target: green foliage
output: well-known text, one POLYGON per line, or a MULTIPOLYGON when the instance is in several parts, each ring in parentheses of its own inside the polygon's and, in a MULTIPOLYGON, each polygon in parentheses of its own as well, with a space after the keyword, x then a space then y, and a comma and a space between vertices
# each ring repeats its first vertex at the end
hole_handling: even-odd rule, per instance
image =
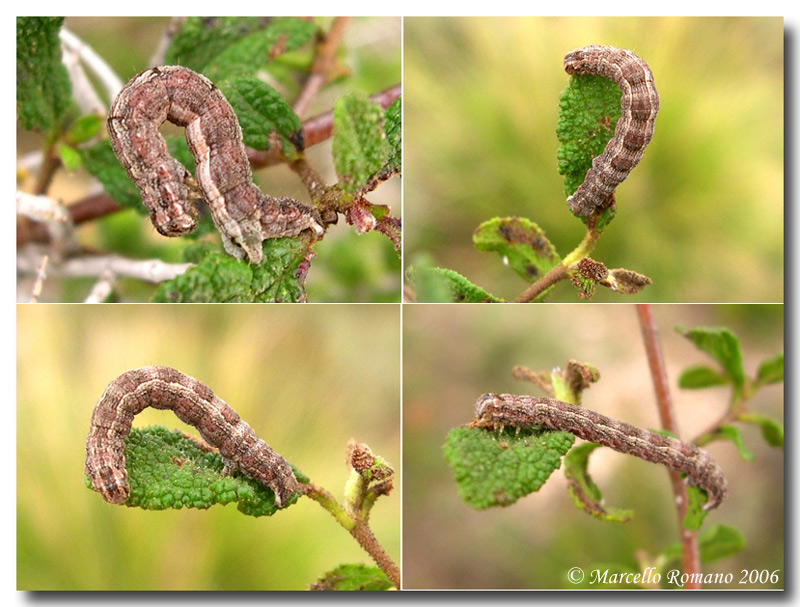
MULTIPOLYGON (((750 379, 746 377, 738 338, 729 329, 719 328, 695 328, 688 330, 681 327, 675 329, 688 338, 701 350, 707 353, 719 363, 722 369, 714 369, 701 365, 690 367, 683 371, 679 379, 679 387, 695 389, 727 384, 731 384, 733 389, 733 399, 730 407, 736 412, 733 420, 758 426, 764 439, 769 445, 782 448, 784 431, 782 424, 772 418, 743 410, 744 403, 754 391, 763 386, 784 381, 784 354, 780 353, 760 363, 755 379, 750 379)), ((746 461, 753 461, 753 454, 745 444, 740 428, 730 424, 724 424, 711 434, 703 437, 698 442, 704 444, 715 439, 727 439, 735 444, 742 458, 746 461)))
POLYGON ((569 483, 568 490, 578 508, 584 510, 596 518, 611 522, 627 522, 633 517, 633 511, 607 507, 602 504, 602 493, 589 474, 588 469, 588 459, 590 454, 601 445, 593 443, 584 443, 572 449, 564 456, 564 471, 569 483))
POLYGON ((416 288, 417 301, 426 302, 498 303, 503 301, 474 284, 465 277, 452 270, 427 265, 425 260, 421 258, 419 265, 415 265, 410 269, 409 274, 416 288))
POLYGON ((87 141, 99 134, 103 123, 102 118, 96 114, 88 114, 80 117, 71 124, 66 134, 66 140, 71 144, 76 145, 87 141))
POLYGON ((745 382, 745 376, 740 345, 737 337, 730 330, 723 328, 698 328, 686 329, 682 327, 676 327, 677 331, 693 342, 698 349, 708 354, 718 362, 733 385, 737 395, 741 395, 745 382))
POLYGON ((393 588, 393 584, 379 568, 361 564, 343 564, 328 572, 314 584, 310 588, 310 590, 327 591, 384 591, 393 588))
POLYGON ((257 150, 270 150, 270 139, 275 133, 279 137, 281 153, 287 158, 293 159, 299 156, 298 152, 304 149, 302 122, 289 105, 277 91, 268 84, 257 78, 245 77, 232 79, 221 85, 221 90, 234 109, 239 120, 243 133, 245 144, 257 150))
POLYGON ((704 365, 697 365, 684 369, 678 379, 678 384, 680 388, 689 389, 698 389, 727 384, 729 379, 725 374, 704 365))
MULTIPOLYGON (((222 475, 223 462, 218 453, 205 451, 193 440, 178 431, 171 431, 159 426, 140 429, 134 428, 125 440, 125 459, 131 493, 125 505, 150 510, 191 508, 206 509, 217 504, 224 505, 235 502, 239 511, 251 516, 270 516, 278 510, 275 505, 273 491, 239 472, 226 476, 222 475)), ((281 508, 292 506, 302 494, 296 491, 281 508)), ((300 482, 308 482, 307 478, 293 468, 300 482)), ((87 486, 91 486, 87 476, 87 486)))
POLYGON ((102 184, 105 191, 117 202, 124 207, 136 209, 140 214, 146 214, 146 210, 142 204, 140 193, 116 157, 107 139, 99 143, 89 146, 79 148, 85 168, 102 184))
POLYGON ((509 506, 522 497, 541 488, 553 471, 560 466, 561 458, 573 444, 575 438, 572 434, 561 432, 505 429, 501 434, 474 427, 461 427, 450 430, 443 448, 445 457, 453 469, 460 497, 469 505, 477 510, 495 506, 509 506))
POLYGON ((766 416, 754 413, 741 413, 737 419, 742 422, 757 425, 761 429, 762 435, 765 440, 770 446, 783 448, 784 444, 784 431, 783 426, 771 418, 766 416))
MULTIPOLYGON (((698 538, 700 551, 700 558, 702 563, 707 564, 734 555, 745 548, 745 541, 740 532, 729 526, 719 524, 711 526, 700 534, 698 538)), ((671 562, 678 561, 682 558, 682 544, 678 541, 667 546, 658 557, 666 564, 671 562)))
POLYGON ((552 245, 538 225, 528 219, 515 217, 503 218, 496 217, 481 224, 476 230, 473 236, 474 247, 480 251, 493 251, 498 253, 506 264, 525 280, 531 282, 541 277, 560 262, 560 258, 552 245))
POLYGON ((305 300, 304 281, 313 252, 309 248, 307 237, 303 237, 270 239, 263 242, 264 261, 257 265, 251 265, 246 262, 218 252, 209 253, 198 264, 172 280, 161 283, 153 297, 154 302, 176 303, 187 302, 296 302, 305 300))
POLYGON ((384 117, 386 137, 390 147, 389 156, 386 165, 386 170, 394 173, 400 171, 402 166, 402 99, 398 98, 386 109, 384 117))
POLYGON ((687 530, 694 531, 699 530, 709 511, 703 510, 703 505, 708 501, 708 497, 705 491, 695 486, 687 486, 687 496, 688 500, 687 511, 682 522, 682 526, 687 530))
POLYGON ((714 438, 723 438, 731 441, 736 447, 743 460, 748 462, 753 461, 754 457, 752 452, 745 444, 742 436, 741 429, 736 426, 725 424, 719 427, 714 434, 714 438))
POLYGON ((78 169, 82 166, 82 161, 80 153, 73 147, 63 144, 57 144, 57 152, 60 160, 64 166, 65 169, 69 171, 74 171, 78 169))
POLYGON ((573 194, 584 180, 586 173, 591 167, 592 159, 601 154, 614 132, 615 127, 621 113, 620 101, 621 93, 617 85, 609 79, 594 75, 578 75, 571 78, 567 89, 562 93, 559 104, 559 121, 555 132, 561 145, 557 153, 559 174, 564 176, 564 189, 567 196, 573 194))
POLYGON ((782 382, 784 378, 784 354, 782 353, 762 362, 759 366, 755 382, 756 386, 782 382))
POLYGON ((363 189, 369 180, 381 170, 388 161, 392 152, 384 126, 384 112, 379 105, 358 93, 351 93, 337 100, 333 112, 333 129, 332 152, 341 190, 352 194, 363 189))
POLYGON ((57 130, 61 119, 69 106, 71 98, 71 86, 67 72, 61 61, 59 30, 63 22, 63 17, 17 17, 16 25, 17 69, 17 122, 22 129, 51 133, 57 130))
POLYGON ((298 49, 311 41, 316 31, 316 25, 311 20, 289 17, 262 18, 256 17, 192 17, 186 19, 172 41, 165 55, 165 64, 180 64, 203 73, 213 81, 239 75, 251 75, 261 67, 269 64, 282 53, 298 49))

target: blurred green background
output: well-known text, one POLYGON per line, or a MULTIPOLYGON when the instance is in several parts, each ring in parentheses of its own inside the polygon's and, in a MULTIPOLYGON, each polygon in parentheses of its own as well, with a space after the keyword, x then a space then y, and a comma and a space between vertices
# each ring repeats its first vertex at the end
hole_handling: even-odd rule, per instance
MULTIPOLYGON (((306 282, 308 301, 345 302, 376 302, 399 301, 401 286, 401 262, 390 241, 375 231, 359 236, 342 218, 315 247, 317 254, 306 282)), ((355 17, 348 21, 337 57, 345 69, 339 78, 325 85, 302 118, 306 119, 332 110, 335 100, 349 92, 356 91, 371 95, 401 82, 401 18, 355 17)), ((63 25, 93 48, 116 72, 123 82, 150 66, 153 55, 170 19, 159 17, 69 17, 63 25)), ((130 209, 80 225, 77 238, 86 247, 113 251, 136 258, 158 257, 168 262, 183 262, 182 251, 191 241, 184 239, 167 239, 157 233, 145 216, 130 209)), ((255 171, 255 180, 263 191, 275 196, 288 196, 307 203, 311 199, 298 177, 284 164, 255 171)), ((59 171, 50 193, 69 204, 96 193, 96 182, 83 171, 73 172, 59 171)), ((42 301, 83 301, 95 279, 73 279, 47 282, 42 301)), ((307 149, 307 158, 329 184, 337 183, 329 140, 307 149)), ((390 206, 395 217, 401 214, 400 179, 394 178, 382 184, 368 196, 371 202, 390 206)), ((119 284, 120 297, 126 301, 148 301, 155 287, 132 280, 121 280, 119 284)), ((20 131, 17 146, 19 155, 42 148, 42 136, 20 131)), ((308 45, 286 60, 301 65, 310 58, 314 45, 308 45)), ((301 85, 298 81, 294 90, 281 90, 288 100, 293 100, 301 85)), ((322 17, 314 19, 325 30, 329 29, 332 18, 322 17)))
MULTIPOLYGON (((400 469, 400 311, 396 305, 354 306, 259 306, 255 305, 137 306, 22 306, 17 311, 17 589, 34 590, 190 589, 207 590, 304 589, 325 572, 344 562, 374 564, 353 538, 316 503, 307 498, 269 518, 245 517, 232 505, 204 510, 146 511, 109 505, 83 484, 83 464, 91 411, 108 383, 127 369, 153 364, 171 366, 202 381, 231 406, 275 450, 340 500, 348 472, 345 462, 347 439, 356 438, 400 469)), ((392 494, 377 501, 370 523, 377 539, 397 563, 400 557, 400 483, 392 494)), ((161 425, 198 434, 167 411, 147 410, 134 421, 135 426, 161 425)))
MULTIPOLYGON (((618 215, 600 239, 593 256, 611 268, 623 267, 648 275, 654 282, 633 300, 675 302, 782 302, 783 296, 783 20, 779 18, 406 18, 404 22, 404 105, 406 266, 428 253, 436 265, 453 269, 500 297, 513 298, 527 286, 515 273, 503 268, 497 254, 481 254, 472 247, 472 232, 481 222, 495 216, 523 216, 537 222, 562 256, 573 249, 586 232, 582 222, 569 213, 556 159, 558 98, 570 79, 563 69, 563 57, 570 49, 591 44, 605 44, 633 50, 650 64, 661 100, 654 135, 641 163, 617 190, 618 215)), ((575 291, 562 283, 550 297, 550 301, 576 302, 575 291)), ((605 289, 597 289, 596 302, 632 301, 605 289)))
MULTIPOLYGON (((668 475, 662 468, 603 448, 591 454, 589 470, 609 506, 635 509, 634 519, 625 524, 602 523, 576 508, 568 494, 562 469, 556 471, 542 489, 508 507, 476 511, 460 500, 453 474, 441 451, 448 431, 473 420, 476 398, 489 391, 543 396, 532 384, 511 379, 511 368, 519 363, 537 371, 562 367, 570 358, 597 366, 601 379, 584 394, 582 406, 644 428, 660 428, 653 388, 634 305, 557 305, 534 307, 413 305, 404 307, 403 466, 403 580, 405 588, 572 588, 565 575, 575 565, 587 571, 605 563, 623 563, 635 568, 637 551, 652 557, 677 539, 677 522, 668 475)), ((676 388, 681 369, 711 361, 672 329, 676 326, 727 326, 741 339, 746 373, 752 377, 761 361, 783 351, 783 305, 654 305, 681 437, 690 440, 724 414, 730 393, 724 388, 690 391, 676 388)), ((704 527, 721 523, 739 529, 748 546, 735 556, 704 566, 703 573, 732 573, 737 582, 740 569, 784 570, 783 450, 766 446, 756 426, 743 426, 743 435, 756 460, 744 463, 731 442, 713 442, 707 449, 723 470, 729 483, 728 500, 707 517, 704 527)), ((783 385, 772 385, 758 392, 750 409, 783 421, 783 385)))

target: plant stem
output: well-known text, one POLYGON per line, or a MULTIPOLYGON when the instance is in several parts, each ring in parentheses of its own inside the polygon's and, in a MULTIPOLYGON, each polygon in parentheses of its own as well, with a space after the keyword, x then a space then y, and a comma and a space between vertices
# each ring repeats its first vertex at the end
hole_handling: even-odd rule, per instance
MULTIPOLYGON (((650 304, 637 304, 636 308, 643 336, 648 362, 653 380, 662 427, 674 435, 679 436, 678 426, 670 396, 668 380, 658 335, 658 330, 650 304)), ((670 477, 677 507, 678 519, 682 549, 684 572, 690 576, 687 588, 700 589, 701 583, 692 581, 701 571, 697 534, 684 528, 683 521, 687 513, 688 503, 687 489, 679 473, 669 470, 670 477)))
POLYGON ((316 52, 311 69, 311 72, 294 104, 293 109, 298 116, 302 116, 306 112, 314 97, 325 81, 335 59, 335 53, 341 41, 345 27, 349 21, 349 17, 336 17, 333 21, 329 32, 317 42, 316 52))
POLYGON ((548 288, 554 284, 567 277, 566 270, 562 262, 554 267, 541 278, 528 287, 525 291, 514 299, 514 303, 526 303, 531 301, 537 297, 548 288))
POLYGON ((531 285, 522 293, 514 299, 514 303, 527 303, 533 300, 554 284, 568 277, 567 269, 589 255, 593 249, 600 234, 589 228, 586 235, 579 245, 561 261, 558 265, 554 267, 543 276, 531 285))
POLYGON ((399 568, 376 539, 368 525, 367 520, 355 519, 348 515, 346 511, 328 491, 309 483, 302 486, 305 494, 310 498, 317 502, 335 518, 340 525, 348 531, 371 557, 378 566, 396 587, 400 589, 400 572, 399 568))

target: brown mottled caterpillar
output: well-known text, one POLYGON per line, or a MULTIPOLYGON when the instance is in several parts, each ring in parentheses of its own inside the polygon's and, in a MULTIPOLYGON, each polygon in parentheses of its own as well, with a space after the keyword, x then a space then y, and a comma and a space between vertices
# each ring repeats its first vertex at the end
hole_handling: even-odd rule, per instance
POLYGON ((149 366, 125 372, 109 384, 94 409, 86 445, 85 471, 95 488, 108 503, 121 504, 127 500, 130 492, 124 458, 124 439, 130 432, 134 416, 149 406, 158 409, 171 409, 179 419, 197 428, 204 440, 219 450, 225 464, 223 473, 231 473, 237 469, 272 489, 275 495, 275 504, 279 507, 298 489, 298 483, 289 464, 256 435, 252 428, 206 386, 195 379, 168 367, 149 366))
POLYGON ((234 111, 221 92, 205 77, 182 66, 163 66, 149 69, 134 77, 122 90, 111 105, 107 122, 110 142, 116 156, 138 188, 156 229, 165 236, 179 236, 191 232, 196 227, 196 212, 190 198, 198 198, 197 186, 209 208, 212 219, 220 232, 225 250, 234 257, 256 263, 262 260, 262 242, 267 238, 292 237, 309 228, 319 235, 325 230, 316 210, 289 198, 276 198, 264 194, 255 186, 242 139, 242 132, 234 111), (196 182, 179 161, 170 156, 159 128, 166 120, 184 128, 187 143, 196 161, 196 182))
POLYGON ((505 394, 485 394, 477 400, 475 425, 492 428, 505 426, 536 427, 569 432, 581 438, 610 448, 616 451, 636 456, 649 462, 662 464, 673 470, 686 475, 689 484, 698 486, 708 494, 708 501, 702 508, 709 510, 715 508, 725 499, 727 492, 727 483, 721 470, 708 453, 692 444, 646 430, 615 420, 592 411, 553 399, 505 394))
POLYGON ((608 46, 592 45, 571 51, 564 58, 564 68, 570 75, 591 74, 599 75, 613 80, 621 90, 621 115, 616 125, 614 137, 610 140, 601 154, 594 158, 582 184, 567 200, 570 210, 578 216, 592 215, 609 202, 616 188, 639 162, 647 145, 652 139, 655 119, 659 106, 659 100, 651 71, 647 63, 630 51, 608 46))

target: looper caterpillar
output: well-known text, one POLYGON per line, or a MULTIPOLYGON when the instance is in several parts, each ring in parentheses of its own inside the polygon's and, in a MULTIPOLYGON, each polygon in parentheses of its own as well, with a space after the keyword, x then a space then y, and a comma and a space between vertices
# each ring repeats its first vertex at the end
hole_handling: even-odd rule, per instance
POLYGON ((230 473, 237 469, 272 489, 275 495, 275 504, 279 507, 298 489, 298 483, 289 464, 256 435, 252 428, 232 409, 206 386, 193 378, 168 367, 150 366, 125 372, 109 384, 94 409, 86 445, 85 473, 90 477, 93 486, 109 503, 122 504, 127 500, 130 492, 124 458, 124 439, 130 432, 134 416, 147 407, 172 410, 179 419, 197 428, 204 440, 219 450, 225 464, 225 472, 230 473))
POLYGON ((727 492, 727 482, 721 470, 707 452, 691 444, 618 421, 595 412, 550 398, 491 393, 482 395, 476 403, 476 421, 474 425, 492 428, 506 426, 534 426, 569 432, 585 440, 600 444, 619 452, 636 456, 649 462, 661 464, 687 476, 688 483, 700 487, 708 494, 709 500, 703 507, 706 511, 715 508, 725 499, 727 492))

